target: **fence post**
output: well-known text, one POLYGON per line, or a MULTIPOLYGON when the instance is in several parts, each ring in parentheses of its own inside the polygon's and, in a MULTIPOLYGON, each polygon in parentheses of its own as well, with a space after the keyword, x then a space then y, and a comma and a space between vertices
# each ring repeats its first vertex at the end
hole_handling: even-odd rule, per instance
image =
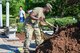
POLYGON ((9 0, 6 0, 6 27, 9 27, 9 0))
POLYGON ((0 27, 3 27, 2 16, 2 0, 0 0, 0 27))

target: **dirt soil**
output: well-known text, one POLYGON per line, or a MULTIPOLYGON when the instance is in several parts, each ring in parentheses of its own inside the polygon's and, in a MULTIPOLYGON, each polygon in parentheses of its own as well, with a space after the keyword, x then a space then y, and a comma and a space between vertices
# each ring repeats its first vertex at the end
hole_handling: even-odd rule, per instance
MULTIPOLYGON (((16 33, 16 35, 19 39, 19 41, 24 42, 25 38, 25 33, 23 32, 19 33, 16 33)), ((31 38, 34 39, 34 36, 31 38)))
POLYGON ((80 25, 79 27, 75 26, 69 26, 65 28, 61 28, 57 34, 56 34, 52 37, 46 40, 40 45, 37 47, 36 52, 37 53, 80 53, 80 25))
POLYGON ((16 34, 16 35, 19 39, 19 41, 24 42, 25 37, 25 33, 23 32, 19 33, 16 34))
MULTIPOLYGON (((38 46, 35 53, 80 53, 80 25, 79 27, 75 26, 69 26, 66 28, 61 28, 55 35, 50 38, 45 40, 42 44, 38 46)), ((19 38, 21 42, 24 42, 25 37, 25 33, 21 32, 23 33, 17 33, 17 37, 19 38)), ((34 40, 34 37, 33 38, 34 40)))

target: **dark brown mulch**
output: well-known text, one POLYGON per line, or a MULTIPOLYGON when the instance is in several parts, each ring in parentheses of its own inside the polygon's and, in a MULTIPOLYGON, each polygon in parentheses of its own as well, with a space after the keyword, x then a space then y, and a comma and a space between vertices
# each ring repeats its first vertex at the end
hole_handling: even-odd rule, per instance
POLYGON ((23 32, 19 33, 16 33, 16 35, 19 39, 19 41, 23 42, 25 38, 25 33, 23 32))
POLYGON ((68 27, 68 28, 60 30, 61 31, 57 32, 59 33, 54 36, 46 40, 40 45, 37 47, 36 52, 37 53, 80 53, 80 31, 78 27, 68 27))
MULTIPOLYGON (((25 38, 25 33, 23 32, 19 33, 16 33, 16 35, 19 39, 19 41, 24 42, 25 38)), ((31 38, 34 39, 34 36, 31 38)))

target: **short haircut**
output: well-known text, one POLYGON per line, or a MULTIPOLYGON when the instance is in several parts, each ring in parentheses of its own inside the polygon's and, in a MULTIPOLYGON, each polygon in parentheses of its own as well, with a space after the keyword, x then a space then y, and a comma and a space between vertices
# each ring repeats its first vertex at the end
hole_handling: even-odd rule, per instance
POLYGON ((23 8, 21 5, 20 8, 23 8))

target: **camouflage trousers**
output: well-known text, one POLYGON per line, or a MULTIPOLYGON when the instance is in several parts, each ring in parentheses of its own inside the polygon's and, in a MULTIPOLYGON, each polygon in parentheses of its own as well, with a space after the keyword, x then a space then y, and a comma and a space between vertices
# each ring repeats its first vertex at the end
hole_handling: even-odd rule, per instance
POLYGON ((35 41, 37 45, 40 45, 43 41, 41 37, 41 35, 39 27, 35 27, 36 25, 33 26, 30 24, 25 25, 28 27, 25 27, 26 30, 26 34, 25 43, 24 47, 29 47, 32 39, 33 33, 35 34, 34 37, 35 37, 35 41))

